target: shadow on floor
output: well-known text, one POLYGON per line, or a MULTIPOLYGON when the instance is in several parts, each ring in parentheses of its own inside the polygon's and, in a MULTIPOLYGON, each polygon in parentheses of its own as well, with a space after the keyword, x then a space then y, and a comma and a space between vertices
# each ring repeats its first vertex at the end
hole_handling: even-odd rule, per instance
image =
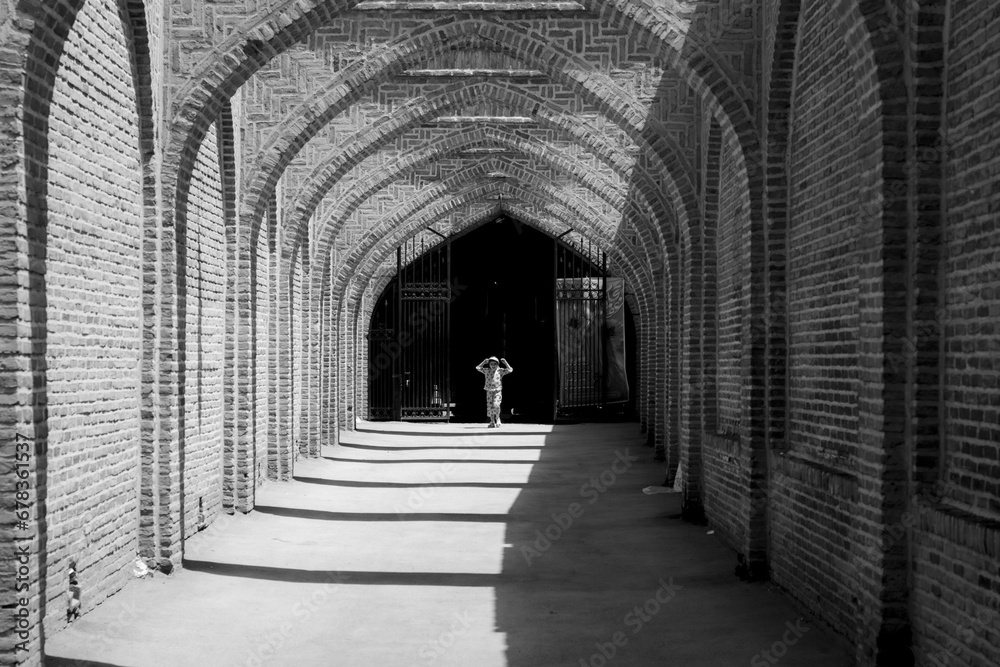
POLYGON ((661 483, 664 474, 634 424, 586 424, 524 429, 501 437, 483 428, 472 434, 462 427, 446 436, 407 425, 406 435, 363 434, 357 444, 326 449, 326 458, 298 460, 294 483, 270 483, 259 489, 257 510, 246 516, 222 517, 187 543, 183 569, 173 575, 134 583, 51 639, 47 664, 122 665, 335 665, 339 667, 452 667, 703 666, 769 664, 763 652, 777 646, 783 653, 782 666, 841 667, 851 663, 832 639, 804 622, 787 600, 765 584, 748 584, 734 577, 735 554, 703 527, 679 521, 680 500, 676 494, 644 495, 643 488, 661 483), (113 630, 124 614, 126 633, 113 630))

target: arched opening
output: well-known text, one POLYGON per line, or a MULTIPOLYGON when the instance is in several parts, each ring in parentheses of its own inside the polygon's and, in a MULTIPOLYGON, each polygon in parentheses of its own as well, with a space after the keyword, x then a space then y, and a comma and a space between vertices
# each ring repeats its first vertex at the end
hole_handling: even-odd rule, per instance
POLYGON ((482 377, 473 368, 487 356, 506 358, 516 371, 504 379, 503 419, 515 422, 549 423, 557 419, 598 419, 631 417, 634 411, 635 331, 632 314, 624 300, 624 290, 607 295, 607 268, 595 246, 584 252, 505 214, 454 236, 433 248, 400 250, 400 273, 382 292, 374 308, 369 331, 369 420, 423 419, 477 422, 485 419, 482 377), (610 326, 605 305, 617 297, 617 326, 610 326), (583 376, 590 388, 581 393, 577 388, 583 376), (585 339, 566 337, 588 329, 585 339))

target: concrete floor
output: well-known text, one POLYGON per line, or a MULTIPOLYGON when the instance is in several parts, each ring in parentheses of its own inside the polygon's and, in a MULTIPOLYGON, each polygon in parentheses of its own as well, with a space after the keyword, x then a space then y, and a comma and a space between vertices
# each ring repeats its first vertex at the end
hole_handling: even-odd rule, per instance
POLYGON ((257 510, 248 516, 224 517, 186 543, 185 570, 135 582, 46 642, 47 665, 170 665, 495 666, 663 665, 692 666, 767 665, 831 667, 850 664, 844 645, 804 620, 786 598, 767 584, 747 584, 734 577, 735 555, 704 527, 681 522, 678 494, 643 495, 642 488, 663 482, 662 466, 653 462, 635 424, 545 425, 509 424, 498 430, 464 424, 440 425, 370 424, 325 451, 323 460, 298 460, 293 484, 269 483, 259 492, 257 510))

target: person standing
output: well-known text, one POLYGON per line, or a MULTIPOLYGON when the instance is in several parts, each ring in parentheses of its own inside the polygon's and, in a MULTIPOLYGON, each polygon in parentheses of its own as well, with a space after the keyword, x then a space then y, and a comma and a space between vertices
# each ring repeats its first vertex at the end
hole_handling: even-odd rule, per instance
POLYGON ((514 370, 505 359, 493 356, 485 359, 475 369, 485 375, 485 383, 487 415, 489 419, 488 428, 497 428, 501 426, 500 416, 502 397, 502 378, 514 370))

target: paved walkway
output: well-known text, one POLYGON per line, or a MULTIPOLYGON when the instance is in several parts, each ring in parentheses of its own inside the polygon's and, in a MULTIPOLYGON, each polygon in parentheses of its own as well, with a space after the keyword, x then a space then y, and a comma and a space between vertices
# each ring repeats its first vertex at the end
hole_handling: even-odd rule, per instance
POLYGON ((620 665, 841 667, 850 663, 842 646, 802 619, 787 599, 766 584, 747 584, 734 577, 735 555, 705 528, 681 522, 677 494, 643 495, 642 488, 662 482, 662 467, 651 461, 634 424, 547 426, 509 424, 496 431, 473 425, 380 424, 386 431, 366 430, 348 434, 320 460, 299 460, 293 484, 270 483, 260 491, 257 510, 248 516, 224 517, 186 544, 185 569, 171 576, 136 581, 47 642, 48 664, 155 665, 315 665, 377 667, 428 665, 466 667, 620 665))

